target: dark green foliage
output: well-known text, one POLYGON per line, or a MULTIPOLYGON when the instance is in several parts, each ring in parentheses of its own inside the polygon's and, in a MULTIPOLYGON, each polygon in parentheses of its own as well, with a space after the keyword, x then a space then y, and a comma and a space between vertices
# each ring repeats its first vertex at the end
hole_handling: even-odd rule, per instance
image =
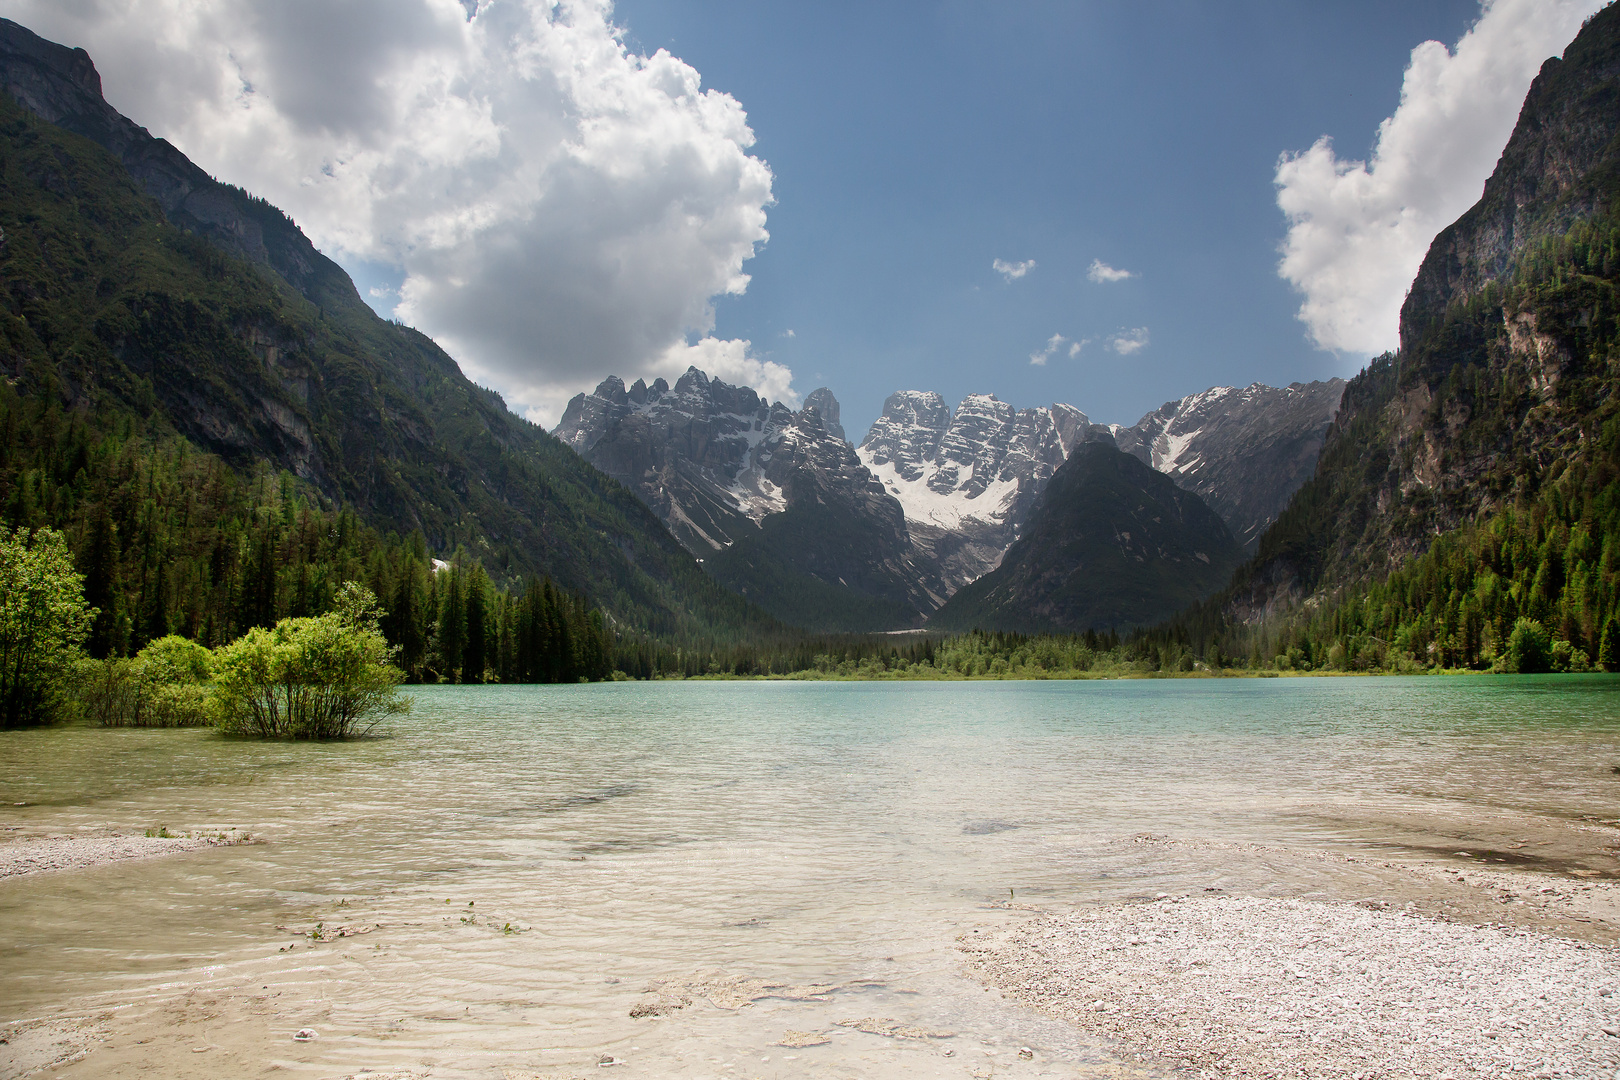
POLYGON ((1597 661, 1602 670, 1612 672, 1620 670, 1620 619, 1612 616, 1604 622, 1597 661))
POLYGON ((155 434, 151 426, 114 409, 96 416, 66 411, 53 402, 25 401, 0 384, 0 521, 13 526, 61 529, 85 578, 86 601, 100 609, 87 648, 96 657, 131 656, 156 639, 174 632, 214 648, 256 627, 271 627, 282 618, 324 614, 342 581, 359 581, 385 599, 382 631, 399 650, 396 662, 411 681, 499 679, 503 681, 573 681, 610 674, 602 659, 610 650, 601 615, 578 596, 530 582, 523 593, 549 596, 540 606, 550 635, 537 640, 522 662, 502 663, 495 647, 503 614, 520 601, 495 587, 480 566, 434 571, 421 534, 403 538, 364 525, 350 509, 337 509, 292 477, 262 469, 247 478, 178 436, 155 434))
MULTIPOLYGON (((95 594, 113 596, 92 634, 97 652, 122 652, 171 628, 208 635, 272 622, 276 612, 314 610, 323 582, 284 580, 290 553, 274 546, 305 527, 294 521, 245 520, 226 529, 211 589, 230 576, 229 612, 201 594, 195 564, 170 565, 150 542, 168 526, 141 518, 146 501, 183 519, 198 500, 220 509, 206 485, 266 485, 265 475, 291 474, 311 513, 337 512, 350 536, 363 523, 383 534, 422 535, 427 551, 473 550, 495 580, 510 585, 531 575, 550 576, 569 593, 586 593, 618 622, 661 635, 746 636, 771 626, 769 619, 713 582, 634 496, 541 429, 511 414, 496 394, 471 384, 429 338, 374 315, 338 268, 313 251, 273 207, 221 186, 223 203, 265 226, 271 264, 249 263, 171 225, 118 161, 89 140, 37 120, 0 93, 0 371, 14 387, 2 441, 32 453, 49 444, 49 475, 27 462, 0 462, 0 493, 6 521, 77 520, 78 509, 61 503, 88 487, 119 488, 97 543, 75 541, 95 594), (157 495, 141 489, 147 452, 177 460, 156 472, 195 490, 157 495), (119 456, 92 459, 90 442, 110 436, 119 456), (108 541, 125 551, 111 577, 108 541), (277 256, 293 240, 307 248, 298 258, 277 256), (307 273, 285 269, 300 260, 315 267, 307 273)), ((425 643, 405 642, 406 653, 425 658, 425 643)), ((383 593, 391 615, 399 598, 383 593)))
POLYGON ((1552 670, 1553 644, 1546 629, 1536 620, 1521 616, 1516 622, 1509 637, 1505 667, 1509 672, 1529 674, 1544 673, 1552 670))

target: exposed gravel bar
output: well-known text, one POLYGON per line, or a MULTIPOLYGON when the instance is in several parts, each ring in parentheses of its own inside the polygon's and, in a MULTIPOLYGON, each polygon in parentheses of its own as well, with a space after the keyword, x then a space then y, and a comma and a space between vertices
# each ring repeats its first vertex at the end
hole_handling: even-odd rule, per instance
POLYGON ((1611 1079, 1620 1067, 1620 949, 1496 925, 1470 925, 1349 903, 1283 898, 1225 896, 1181 898, 1043 914, 1013 928, 964 934, 962 947, 983 979, 1022 1000, 1112 1041, 1122 1050, 1198 1078, 1574 1077, 1611 1079))
POLYGON ((0 879, 52 871, 73 870, 116 861, 147 858, 243 841, 229 837, 154 837, 127 835, 77 837, 61 836, 28 838, 0 844, 0 879))

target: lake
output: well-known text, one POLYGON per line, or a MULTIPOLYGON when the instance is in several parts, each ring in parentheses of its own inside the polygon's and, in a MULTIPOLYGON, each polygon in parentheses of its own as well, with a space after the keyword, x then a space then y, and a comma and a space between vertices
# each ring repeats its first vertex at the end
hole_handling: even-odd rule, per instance
POLYGON ((62 729, 0 734, 0 823, 14 833, 246 829, 261 842, 0 881, 0 1023, 57 1016, 94 1027, 102 1046, 63 1075, 257 1075, 344 1076, 366 1069, 443 1077, 570 1076, 617 1057, 626 1076, 1131 1076, 1135 1067, 1064 1026, 1003 1000, 964 972, 957 937, 1049 905, 1095 904, 1199 890, 1438 903, 1404 867, 1450 860, 1605 879, 1620 876, 1613 825, 1620 816, 1620 678, 1563 676, 930 683, 706 682, 425 688, 389 737, 347 744, 298 745, 229 741, 205 731, 62 729), (879 1018, 955 1037, 895 1038, 838 1022, 879 1018), (826 1033, 820 1046, 780 1046, 787 1032, 826 1033), (314 942, 315 925, 368 932, 314 942))

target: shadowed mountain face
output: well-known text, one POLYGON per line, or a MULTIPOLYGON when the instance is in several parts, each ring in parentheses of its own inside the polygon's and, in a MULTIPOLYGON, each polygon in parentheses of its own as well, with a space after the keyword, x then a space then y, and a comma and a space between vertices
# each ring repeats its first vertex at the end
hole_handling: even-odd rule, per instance
POLYGON ((1240 620, 1256 620, 1317 592, 1384 575, 1408 556, 1426 551, 1437 536, 1529 499, 1569 470, 1612 470, 1613 418, 1620 407, 1613 342, 1620 336, 1620 260, 1614 254, 1620 227, 1620 11, 1611 6, 1593 17, 1559 59, 1548 59, 1526 97, 1517 125, 1478 203, 1434 240, 1402 308, 1400 354, 1378 359, 1348 384, 1314 476, 1260 542, 1257 560, 1245 571, 1227 609, 1240 620))
POLYGON ((814 630, 883 630, 916 626, 944 600, 945 590, 934 567, 914 548, 901 506, 878 485, 842 436, 836 399, 825 387, 814 392, 800 412, 761 400, 753 390, 711 379, 694 367, 670 387, 663 380, 626 387, 617 377, 604 380, 592 394, 571 400, 555 434, 597 466, 639 494, 718 581, 788 622, 814 630))
POLYGON ((267 464, 298 476, 319 493, 385 530, 422 531, 432 551, 474 550, 498 579, 545 573, 569 589, 584 591, 624 626, 736 636, 771 621, 712 583, 643 504, 543 431, 509 412, 497 394, 473 385, 431 339, 376 317, 340 268, 320 254, 279 209, 208 177, 168 143, 156 139, 107 105, 88 55, 44 41, 13 22, 0 20, 0 281, 6 317, 0 321, 0 367, 21 396, 57 401, 104 416, 131 412, 174 430, 243 471, 267 464))
POLYGON ((1252 554, 1261 535, 1311 475, 1346 384, 1340 379, 1275 388, 1256 383, 1244 388, 1218 387, 1168 403, 1129 428, 1112 427, 1118 446, 1202 497, 1225 521, 1243 547, 1252 554))
POLYGON ((1101 438, 1078 446, 1051 478, 1019 538, 996 569, 958 591, 930 620, 930 628, 1062 632, 1127 628, 1161 620, 1220 589, 1242 558, 1241 550, 1222 520, 1200 498, 1101 438))

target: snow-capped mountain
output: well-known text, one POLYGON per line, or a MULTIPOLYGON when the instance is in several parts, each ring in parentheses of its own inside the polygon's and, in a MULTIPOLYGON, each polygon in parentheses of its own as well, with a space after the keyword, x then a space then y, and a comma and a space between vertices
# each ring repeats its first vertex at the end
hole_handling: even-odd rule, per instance
POLYGON ((629 386, 613 376, 571 402, 554 434, 640 496, 718 580, 791 623, 823 629, 880 629, 918 624, 957 590, 997 567, 1022 530, 1054 473, 1083 442, 1107 441, 1201 496, 1248 549, 1312 470, 1326 429, 1342 391, 1343 381, 1239 389, 1219 387, 1167 404, 1130 427, 1092 425, 1085 413, 1067 403, 1021 410, 990 395, 968 395, 953 412, 937 392, 901 391, 892 395, 857 450, 845 440, 836 397, 826 388, 815 390, 798 412, 693 369, 671 386, 663 380, 629 386))
POLYGON ((913 542, 932 557, 951 592, 995 567, 1011 543, 1044 484, 1091 427, 1084 412, 1063 403, 1046 408, 1018 409, 989 395, 968 395, 953 414, 938 393, 902 390, 888 397, 882 414, 857 450, 863 463, 903 508, 913 542))
POLYGON ((628 389, 618 377, 608 376, 592 394, 574 397, 554 433, 602 471, 624 483, 654 509, 684 546, 700 556, 730 546, 739 520, 757 522, 786 508, 785 496, 766 474, 772 451, 783 432, 792 426, 795 414, 782 403, 770 404, 748 387, 733 387, 692 367, 671 387, 661 378, 649 387, 640 379, 628 389))
POLYGON ((616 376, 604 380, 592 394, 575 396, 554 433, 593 464, 637 493, 717 579, 790 623, 818 629, 874 630, 916 625, 949 595, 930 559, 912 545, 901 505, 876 481, 843 436, 837 399, 825 387, 813 392, 800 412, 763 400, 751 388, 731 386, 692 367, 671 387, 663 380, 626 387, 616 376))
POLYGON ((1345 383, 1338 378, 1277 388, 1256 383, 1244 388, 1216 387, 1166 404, 1128 428, 1111 424, 1118 447, 1173 479, 1178 485, 1201 496, 1225 521, 1246 552, 1255 550, 1260 536, 1312 474, 1329 425, 1337 409, 1345 383))

